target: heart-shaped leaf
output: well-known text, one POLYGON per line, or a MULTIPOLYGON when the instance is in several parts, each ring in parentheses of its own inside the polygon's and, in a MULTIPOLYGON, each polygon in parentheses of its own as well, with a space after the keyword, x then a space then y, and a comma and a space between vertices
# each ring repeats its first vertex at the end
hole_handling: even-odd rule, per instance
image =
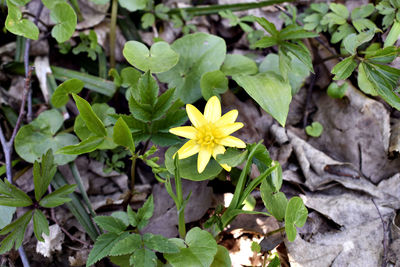
POLYGON ((123 51, 124 56, 130 64, 141 70, 145 72, 150 71, 154 73, 161 73, 167 71, 177 64, 179 59, 179 55, 173 50, 171 48, 168 43, 164 42, 157 42, 151 46, 150 50, 142 43, 135 41, 130 41, 125 44, 123 51))
POLYGON ((319 137, 322 134, 323 130, 323 126, 318 122, 313 122, 313 123, 305 128, 306 132, 309 136, 315 137, 319 137))
POLYGON ((17 6, 11 3, 11 1, 7 1, 8 13, 5 24, 6 29, 12 33, 18 35, 25 37, 30 39, 37 40, 39 35, 39 31, 35 24, 31 21, 27 19, 23 19, 22 17, 22 13, 17 6))
POLYGON ((51 34, 56 39, 58 43, 62 43, 66 41, 71 37, 75 30, 77 22, 77 17, 74 10, 70 5, 65 2, 62 2, 55 4, 51 10, 50 17, 57 24, 53 28, 51 34))
POLYGON ((289 200, 286 210, 285 217, 285 229, 287 236, 288 240, 292 242, 295 240, 297 232, 296 227, 296 226, 300 227, 304 226, 305 223, 307 219, 308 213, 308 211, 300 197, 294 197, 289 200))

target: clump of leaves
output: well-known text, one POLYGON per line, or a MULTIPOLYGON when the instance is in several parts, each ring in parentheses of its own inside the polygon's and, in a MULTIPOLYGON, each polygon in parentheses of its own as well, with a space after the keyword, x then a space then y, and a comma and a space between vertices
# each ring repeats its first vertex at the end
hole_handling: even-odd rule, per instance
POLYGON ((14 221, 6 226, 0 231, 0 235, 8 235, 0 242, 0 255, 14 248, 18 249, 21 245, 24 238, 25 232, 29 223, 33 218, 33 227, 36 238, 40 241, 44 241, 42 234, 49 235, 49 224, 42 210, 45 208, 54 208, 72 200, 67 196, 75 190, 76 185, 64 185, 53 192, 46 195, 45 194, 57 170, 52 151, 48 150, 43 156, 41 162, 35 161, 33 169, 35 199, 33 200, 24 192, 15 186, 8 182, 8 180, 0 181, 0 205, 14 207, 29 207, 31 209, 14 221))

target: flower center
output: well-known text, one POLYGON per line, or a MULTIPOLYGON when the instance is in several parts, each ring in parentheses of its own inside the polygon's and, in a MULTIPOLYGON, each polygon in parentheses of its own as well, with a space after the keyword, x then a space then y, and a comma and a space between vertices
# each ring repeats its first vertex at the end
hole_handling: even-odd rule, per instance
POLYGON ((202 146, 206 146, 210 148, 212 148, 216 145, 217 141, 217 140, 214 133, 215 127, 212 125, 204 125, 199 128, 198 127, 197 139, 197 143, 202 146))

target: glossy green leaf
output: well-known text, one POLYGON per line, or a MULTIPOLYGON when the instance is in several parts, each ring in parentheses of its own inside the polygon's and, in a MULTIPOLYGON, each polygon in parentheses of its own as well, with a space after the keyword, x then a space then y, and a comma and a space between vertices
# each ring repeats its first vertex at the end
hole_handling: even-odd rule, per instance
POLYGON ((3 182, 0 178, 0 205, 2 206, 19 207, 26 207, 32 205, 33 203, 30 197, 24 192, 20 189, 14 185, 13 185, 6 179, 5 178, 3 182))
POLYGON ((327 89, 327 93, 331 98, 338 99, 343 98, 347 90, 348 86, 348 84, 347 83, 343 83, 343 84, 339 86, 336 82, 332 82, 328 87, 327 89))
POLYGON ((318 122, 313 122, 313 123, 305 128, 306 133, 310 136, 314 137, 318 137, 322 134, 323 130, 323 126, 318 122))
POLYGON ((384 47, 393 46, 398 39, 400 35, 400 22, 396 20, 395 20, 393 24, 391 30, 390 28, 389 34, 388 34, 384 43, 384 47))
POLYGON ((103 142, 104 144, 105 138, 103 137, 95 136, 91 136, 77 144, 63 147, 56 152, 58 154, 75 155, 79 155, 91 152, 95 150, 100 147, 103 142))
POLYGON ((228 166, 235 167, 241 164, 246 159, 248 154, 248 150, 243 151, 233 148, 228 148, 224 154, 221 154, 217 155, 217 160, 219 164, 227 164, 228 166))
POLYGON ((84 85, 84 83, 80 80, 75 78, 67 80, 57 87, 57 88, 54 92, 51 98, 51 102, 53 106, 58 108, 59 107, 66 105, 69 99, 68 95, 69 93, 73 93, 77 94, 83 89, 84 85))
POLYGON ((364 64, 363 62, 359 64, 358 70, 358 74, 357 79, 359 88, 365 93, 373 96, 377 96, 378 94, 375 88, 373 83, 371 83, 367 76, 367 74, 365 70, 365 62, 364 64))
POLYGON ((123 51, 124 56, 130 64, 141 70, 145 72, 150 71, 153 73, 161 73, 169 70, 178 63, 179 55, 172 49, 168 43, 164 42, 157 42, 153 44, 149 50, 144 44, 137 41, 130 41, 125 44, 123 51))
POLYGON ((47 195, 44 198, 43 197, 39 203, 40 206, 47 208, 51 208, 59 206, 67 202, 71 201, 71 199, 68 195, 75 191, 76 185, 65 185, 52 192, 51 194, 47 195))
POLYGON ((16 207, 14 207, 4 206, 0 205, 0 214, 3 216, 0 216, 0 230, 10 223, 11 223, 13 216, 16 210, 16 207))
POLYGON ((278 191, 280 187, 279 181, 272 179, 274 175, 280 178, 280 185, 282 182, 282 171, 278 169, 275 174, 271 174, 271 176, 264 180, 262 182, 260 189, 262 199, 266 208, 277 220, 281 220, 285 217, 285 213, 288 201, 284 193, 278 191))
POLYGON ((354 28, 350 25, 346 23, 346 24, 341 25, 336 29, 332 35, 331 39, 331 43, 334 44, 339 42, 351 34, 355 33, 355 32, 354 28))
POLYGON ((292 96, 291 95, 291 89, 290 84, 282 79, 282 77, 272 72, 265 72, 253 76, 241 75, 236 75, 232 77, 261 107, 273 117, 284 127, 286 121, 292 96))
POLYGON ((228 90, 228 80, 223 72, 219 70, 214 71, 208 72, 202 75, 200 82, 202 96, 207 100, 213 96, 215 95, 217 96, 224 93, 228 90))
POLYGON ((285 230, 289 241, 292 242, 295 240, 297 233, 296 226, 299 227, 305 226, 304 225, 307 219, 308 213, 308 211, 300 197, 294 197, 289 200, 286 211, 285 216, 285 230))
POLYGON ((146 226, 148 224, 149 220, 153 215, 154 209, 154 204, 153 197, 151 194, 150 196, 143 205, 138 211, 136 215, 137 223, 137 228, 140 230, 146 226))
POLYGON ((175 100, 174 94, 175 92, 175 88, 171 88, 166 91, 158 98, 154 107, 154 112, 152 118, 153 120, 157 120, 164 116, 165 114, 172 105, 175 100))
POLYGON ((302 42, 298 42, 297 44, 286 42, 284 42, 280 47, 285 54, 291 53, 301 61, 310 70, 308 71, 314 72, 312 62, 311 55, 309 51, 306 47, 302 42))
POLYGON ((70 38, 75 31, 76 26, 77 22, 77 17, 73 8, 68 4, 64 2, 56 3, 52 8, 50 14, 50 18, 57 24, 53 28, 51 34, 56 39, 58 43, 62 43, 70 39, 70 38))
POLYGON ((218 250, 217 244, 215 240, 210 233, 199 228, 195 227, 190 230, 187 234, 185 239, 185 243, 188 247, 181 248, 179 253, 171 254, 166 253, 164 256, 167 259, 168 263, 174 267, 185 267, 190 266, 207 267, 211 265, 218 250))
POLYGON ((350 54, 355 55, 357 52, 357 48, 363 44, 370 41, 374 37, 375 33, 375 31, 373 30, 370 30, 356 34, 354 33, 349 35, 343 39, 343 43, 344 47, 350 54))
POLYGON ((229 76, 241 74, 246 74, 250 75, 258 73, 258 69, 256 64, 255 61, 250 58, 243 55, 237 54, 227 54, 223 64, 221 67, 221 70, 224 74, 229 76))
POLYGON ((33 168, 33 177, 35 196, 35 198, 38 202, 46 192, 57 170, 57 166, 54 162, 54 158, 52 150, 48 150, 43 156, 41 162, 35 161, 33 168))
POLYGON ((34 212, 33 219, 33 223, 34 233, 37 239, 38 240, 44 242, 44 238, 42 236, 43 233, 48 236, 49 236, 50 232, 49 231, 49 224, 46 218, 46 217, 40 210, 36 209, 34 212))
POLYGON ((142 10, 146 7, 149 0, 118 0, 119 4, 124 8, 125 8, 131 12, 133 12, 137 10, 142 10))
POLYGON ((86 267, 92 266, 93 265, 105 257, 107 257, 110 253, 113 247, 121 240, 122 240, 128 236, 129 236, 129 232, 123 232, 122 234, 118 234, 111 232, 100 235, 98 238, 97 238, 93 247, 89 254, 86 264, 86 267))
POLYGON ((212 263, 210 267, 231 267, 232 265, 231 260, 229 255, 229 251, 223 246, 219 245, 217 247, 217 252, 212 263))
POLYGON ((354 56, 351 56, 346 58, 334 66, 332 70, 331 69, 332 74, 335 74, 333 80, 344 80, 348 78, 353 72, 356 67, 357 67, 357 63, 354 59, 354 56))
POLYGON ((23 19, 22 17, 22 13, 19 8, 15 5, 9 0, 7 0, 8 14, 5 22, 5 26, 7 30, 14 34, 22 36, 30 39, 37 40, 39 35, 39 30, 33 22, 27 19, 23 19))
POLYGON ((255 42, 253 46, 256 48, 267 48, 278 44, 278 42, 277 38, 269 36, 264 36, 259 40, 256 42, 255 42))
POLYGON ((375 49, 370 51, 365 51, 365 59, 368 59, 368 62, 373 63, 383 64, 390 63, 399 55, 399 52, 396 46, 390 46, 388 47, 375 49))
POLYGON ((194 34, 190 34, 176 40, 171 46, 172 49, 180 55, 178 63, 173 68, 167 72, 163 73, 157 75, 161 82, 167 82, 170 88, 176 88, 176 95, 185 103, 191 103, 199 99, 201 95, 200 79, 203 74, 210 71, 218 70, 225 59, 226 51, 226 46, 225 41, 221 38, 216 36, 203 33, 196 33, 194 34))
POLYGON ((135 150, 135 145, 132 136, 131 132, 128 126, 124 120, 122 119, 124 118, 119 118, 116 123, 114 127, 113 134, 113 139, 116 144, 123 146, 129 149, 133 154, 135 150))
POLYGON ((106 231, 116 233, 118 234, 124 231, 126 228, 127 227, 122 220, 119 219, 112 216, 96 216, 94 219, 94 220, 99 227, 106 231))
POLYGON ((264 18, 261 18, 257 17, 256 20, 256 22, 260 24, 265 30, 273 36, 277 36, 278 35, 278 31, 273 23, 270 22, 264 18))
POLYGON ((85 122, 88 129, 92 132, 98 136, 99 136, 103 137, 107 135, 106 129, 105 129, 104 125, 94 112, 92 108, 88 102, 79 96, 75 94, 72 94, 73 97, 76 103, 76 105, 80 113, 80 114, 85 122))
POLYGON ((303 27, 292 24, 282 29, 279 33, 279 40, 296 40, 309 38, 313 38, 318 36, 318 34, 305 30, 303 27))
MULTIPOLYGON (((203 172, 199 174, 197 168, 192 166, 197 166, 197 154, 187 158, 179 160, 179 165, 180 173, 181 177, 190 180, 197 181, 201 181, 215 178, 221 171, 222 167, 212 158, 203 172)), ((165 154, 165 163, 166 167, 171 174, 174 174, 175 168, 174 163, 173 156, 180 146, 175 145, 169 148, 165 154)))

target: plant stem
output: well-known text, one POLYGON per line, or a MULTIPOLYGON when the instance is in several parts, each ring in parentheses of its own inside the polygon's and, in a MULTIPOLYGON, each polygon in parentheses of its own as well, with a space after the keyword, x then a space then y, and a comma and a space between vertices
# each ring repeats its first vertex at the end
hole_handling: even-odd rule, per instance
POLYGON ((175 166, 175 186, 176 196, 177 204, 176 202, 178 217, 178 229, 180 237, 184 239, 186 235, 186 230, 184 213, 185 209, 185 204, 183 200, 182 184, 181 175, 180 177, 179 163, 178 165, 179 160, 179 156, 177 155, 176 154, 174 162, 175 166))
POLYGON ((132 158, 131 171, 131 192, 133 195, 133 193, 135 189, 135 173, 136 165, 137 155, 135 154, 134 153, 132 157, 131 160, 132 158))
POLYGON ((182 11, 194 16, 199 16, 204 15, 215 14, 221 11, 227 10, 231 10, 233 12, 259 8, 269 6, 286 2, 291 2, 295 0, 269 0, 267 1, 248 3, 229 4, 223 5, 213 5, 197 7, 179 8, 175 8, 171 9, 168 13, 169 15, 176 14, 180 14, 182 11))
POLYGON ((85 189, 83 185, 82 180, 76 165, 75 162, 71 162, 70 164, 69 162, 69 166, 73 175, 73 177, 78 186, 82 196, 90 213, 93 218, 94 216, 95 218, 96 214, 92 206, 85 189))
POLYGON ((280 227, 282 228, 279 228, 270 232, 267 233, 263 236, 266 237, 267 237, 277 233, 282 232, 285 230, 285 227, 280 227))
POLYGON ((118 0, 112 0, 111 14, 110 31, 109 39, 110 41, 109 48, 110 46, 110 68, 114 68, 115 66, 115 52, 116 32, 117 15, 118 9, 118 0))

